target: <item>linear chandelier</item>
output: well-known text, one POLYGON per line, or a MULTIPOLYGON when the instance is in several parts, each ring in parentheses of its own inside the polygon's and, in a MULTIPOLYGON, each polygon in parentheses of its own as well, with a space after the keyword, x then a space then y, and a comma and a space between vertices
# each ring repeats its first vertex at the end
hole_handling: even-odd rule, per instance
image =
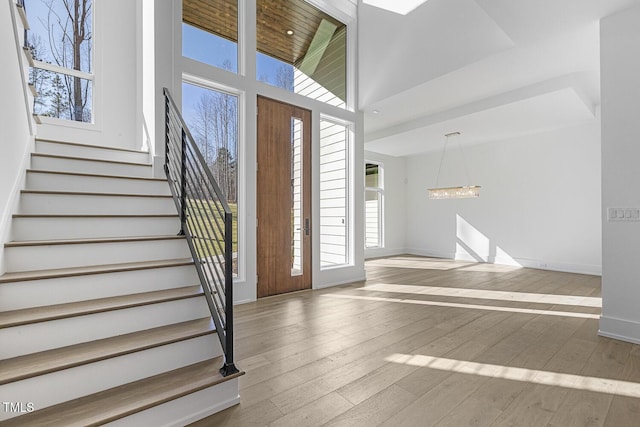
MULTIPOLYGON (((436 179, 436 187, 428 189, 429 199, 439 200, 444 199, 478 198, 481 186, 469 185, 454 187, 440 187, 438 186, 441 169, 449 138, 461 135, 461 132, 453 132, 445 135, 445 141, 441 157, 438 171, 436 179)), ((458 140, 458 146, 460 151, 465 172, 468 183, 471 183, 462 147, 458 140)))

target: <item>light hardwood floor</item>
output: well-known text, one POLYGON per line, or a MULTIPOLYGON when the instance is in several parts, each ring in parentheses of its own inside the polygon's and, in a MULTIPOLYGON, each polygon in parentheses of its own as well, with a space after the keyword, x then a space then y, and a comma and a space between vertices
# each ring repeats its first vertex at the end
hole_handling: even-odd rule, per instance
POLYGON ((367 261, 367 282, 315 291, 306 291, 263 299, 236 307, 236 352, 239 365, 247 374, 240 378, 241 404, 199 422, 193 426, 455 426, 597 426, 640 427, 640 346, 596 336, 600 309, 600 277, 406 256, 367 261))

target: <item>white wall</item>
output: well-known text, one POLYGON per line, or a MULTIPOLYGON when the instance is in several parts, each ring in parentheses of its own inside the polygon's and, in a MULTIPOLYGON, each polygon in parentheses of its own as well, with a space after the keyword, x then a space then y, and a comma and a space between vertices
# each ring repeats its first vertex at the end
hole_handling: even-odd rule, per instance
POLYGON ((153 161, 154 176, 158 178, 164 178, 165 128, 165 100, 162 88, 168 88, 178 106, 181 106, 181 77, 179 73, 180 66, 179 59, 181 55, 181 44, 180 31, 176 30, 181 24, 181 1, 151 0, 142 0, 141 11, 142 15, 138 23, 141 27, 141 51, 140 72, 142 83, 141 121, 139 125, 142 130, 142 136, 143 145, 148 145, 153 161))
POLYGON ((139 47, 137 2, 129 0, 94 1, 94 68, 95 72, 94 111, 94 125, 79 124, 63 120, 46 120, 46 124, 41 125, 38 132, 40 138, 59 140, 132 149, 141 149, 141 132, 139 124, 139 93, 143 89, 137 85, 138 73, 138 53, 139 47))
MULTIPOLYGON (((601 273, 600 186, 600 132, 599 119, 592 123, 565 129, 486 144, 466 147, 464 151, 473 185, 482 185, 480 198, 474 199, 444 200, 428 200, 427 188, 434 187, 441 153, 436 153, 407 158, 408 187, 407 192, 407 249, 411 253, 441 257, 520 265, 527 267, 594 274, 601 273)), ((467 184, 462 161, 454 155, 457 150, 448 149, 439 182, 440 187, 467 184)))
POLYGON ((640 258, 638 250, 640 239, 640 222, 608 222, 605 214, 607 207, 640 207, 640 177, 638 173, 638 162, 640 155, 640 54, 640 7, 635 7, 601 20, 601 87, 602 109, 602 142, 603 276, 602 280, 603 314, 600 323, 600 334, 633 342, 640 343, 640 258))
POLYGON ((360 71, 360 107, 369 107, 374 103, 412 88, 463 67, 491 55, 513 47, 513 42, 486 12, 473 0, 430 0, 406 15, 402 15, 361 2, 358 9, 360 28, 360 39, 364 41, 359 47, 360 71))
MULTIPOLYGON (((27 98, 24 88, 24 75, 29 69, 20 69, 23 56, 21 47, 17 47, 12 18, 12 11, 15 2, 11 0, 1 0, 0 5, 0 57, 2 61, 0 68, 0 81, 2 94, 0 106, 0 144, 1 148, 0 161, 0 275, 5 271, 3 251, 4 247, 3 243, 10 240, 10 223, 20 191, 23 186, 24 173, 33 145, 33 138, 30 132, 30 114, 27 110, 26 103, 27 98)), ((20 40, 22 32, 18 31, 20 40)), ((21 39, 18 44, 23 45, 21 39)), ((15 18, 19 21, 16 13, 15 18)))
POLYGON ((368 258, 401 254, 406 252, 405 239, 405 230, 408 213, 406 207, 406 159, 403 157, 395 157, 387 156, 373 152, 365 151, 365 162, 372 161, 383 165, 384 194, 383 209, 383 223, 384 247, 365 249, 365 257, 368 258))

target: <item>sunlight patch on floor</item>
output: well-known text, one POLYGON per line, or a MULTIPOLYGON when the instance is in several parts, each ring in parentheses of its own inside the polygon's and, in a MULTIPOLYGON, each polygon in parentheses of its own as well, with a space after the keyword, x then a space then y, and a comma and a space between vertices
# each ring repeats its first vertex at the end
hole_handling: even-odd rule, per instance
POLYGON ((553 386, 611 394, 636 398, 640 398, 640 384, 632 382, 602 378, 560 373, 550 371, 536 370, 475 362, 422 355, 400 354, 393 354, 384 359, 390 362, 445 371, 518 381, 544 385, 553 386))
POLYGON ((405 257, 389 257, 391 258, 374 259, 366 260, 366 265, 372 267, 379 267, 432 270, 442 270, 444 271, 457 269, 458 271, 481 272, 506 273, 518 270, 522 268, 519 264, 513 264, 505 261, 498 264, 486 262, 478 262, 474 260, 459 260, 435 258, 405 257))
POLYGON ((375 297, 351 295, 333 294, 326 294, 320 296, 334 298, 373 301, 392 303, 398 303, 420 305, 434 306, 494 311, 530 314, 580 318, 593 319, 599 319, 601 315, 588 313, 559 311, 508 307, 457 303, 419 300, 392 298, 375 297))
POLYGON ((407 257, 392 257, 394 258, 389 258, 370 260, 366 262, 367 266, 380 267, 388 267, 412 269, 445 270, 450 270, 458 268, 470 266, 476 264, 472 262, 457 261, 446 259, 429 258, 407 257))
POLYGON ((400 293, 423 295, 448 296, 455 297, 498 300, 503 301, 568 305, 592 307, 602 308, 602 299, 595 297, 564 295, 531 293, 459 288, 437 287, 409 285, 387 284, 375 284, 359 288, 360 291, 370 291, 400 293))
POLYGON ((502 273, 506 273, 518 270, 524 267, 519 266, 507 265, 498 264, 486 263, 476 263, 469 266, 458 268, 458 271, 475 272, 483 272, 502 273))

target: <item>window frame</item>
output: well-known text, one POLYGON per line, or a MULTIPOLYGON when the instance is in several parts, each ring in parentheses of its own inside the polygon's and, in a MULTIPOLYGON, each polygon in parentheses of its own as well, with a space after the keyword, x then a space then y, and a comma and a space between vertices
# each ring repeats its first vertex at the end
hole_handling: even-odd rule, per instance
MULTIPOLYGON (((35 68, 54 73, 78 78, 89 81, 90 86, 91 100, 90 110, 91 112, 91 121, 78 121, 71 118, 70 119, 38 115, 40 122, 45 123, 81 128, 94 128, 98 121, 96 111, 96 84, 95 71, 97 68, 96 60, 99 56, 96 53, 96 7, 95 0, 91 0, 91 31, 92 35, 91 40, 91 72, 87 72, 73 69, 42 61, 32 58, 31 68, 35 68)), ((28 31, 37 34, 33 30, 29 29, 28 31)))
MULTIPOLYGON (((354 194, 353 187, 352 167, 353 157, 354 124, 324 114, 320 114, 320 126, 322 126, 322 122, 328 122, 335 125, 344 126, 346 138, 345 145, 345 167, 344 171, 345 183, 345 262, 339 264, 323 265, 320 258, 320 271, 341 268, 353 265, 353 252, 352 250, 354 237, 353 232, 353 204, 352 195, 354 194)), ((321 189, 318 198, 319 207, 321 210, 321 189)), ((322 227, 322 216, 320 212, 319 220, 320 222, 320 227, 322 227)), ((322 253, 321 246, 319 248, 319 259, 322 253)), ((321 137, 320 135, 320 148, 322 148, 321 137)), ((318 160, 321 161, 321 154, 318 160)), ((321 239, 322 234, 318 235, 321 239)), ((321 181, 320 175, 318 180, 321 181)), ((319 245, 323 242, 319 241, 319 245)))
MULTIPOLYGON (((246 95, 244 91, 227 86, 208 80, 185 73, 182 74, 181 84, 185 83, 205 89, 219 92, 233 96, 236 96, 238 101, 237 134, 238 135, 236 160, 237 164, 237 182, 236 180, 237 192, 237 273, 234 277, 234 283, 246 280, 246 249, 245 240, 246 218, 246 171, 244 158, 245 142, 246 138, 245 133, 245 101, 246 95)), ((180 101, 182 105, 182 95, 180 101)))
POLYGON ((364 215, 365 233, 364 244, 365 250, 384 248, 384 179, 384 165, 382 162, 378 161, 365 160, 365 170, 364 207, 364 215), (367 220, 366 205, 366 192, 372 192, 377 194, 378 204, 378 223, 377 227, 378 235, 378 245, 374 246, 367 246, 366 229, 367 220), (368 187, 366 184, 366 164, 375 164, 378 168, 378 187, 368 187))

